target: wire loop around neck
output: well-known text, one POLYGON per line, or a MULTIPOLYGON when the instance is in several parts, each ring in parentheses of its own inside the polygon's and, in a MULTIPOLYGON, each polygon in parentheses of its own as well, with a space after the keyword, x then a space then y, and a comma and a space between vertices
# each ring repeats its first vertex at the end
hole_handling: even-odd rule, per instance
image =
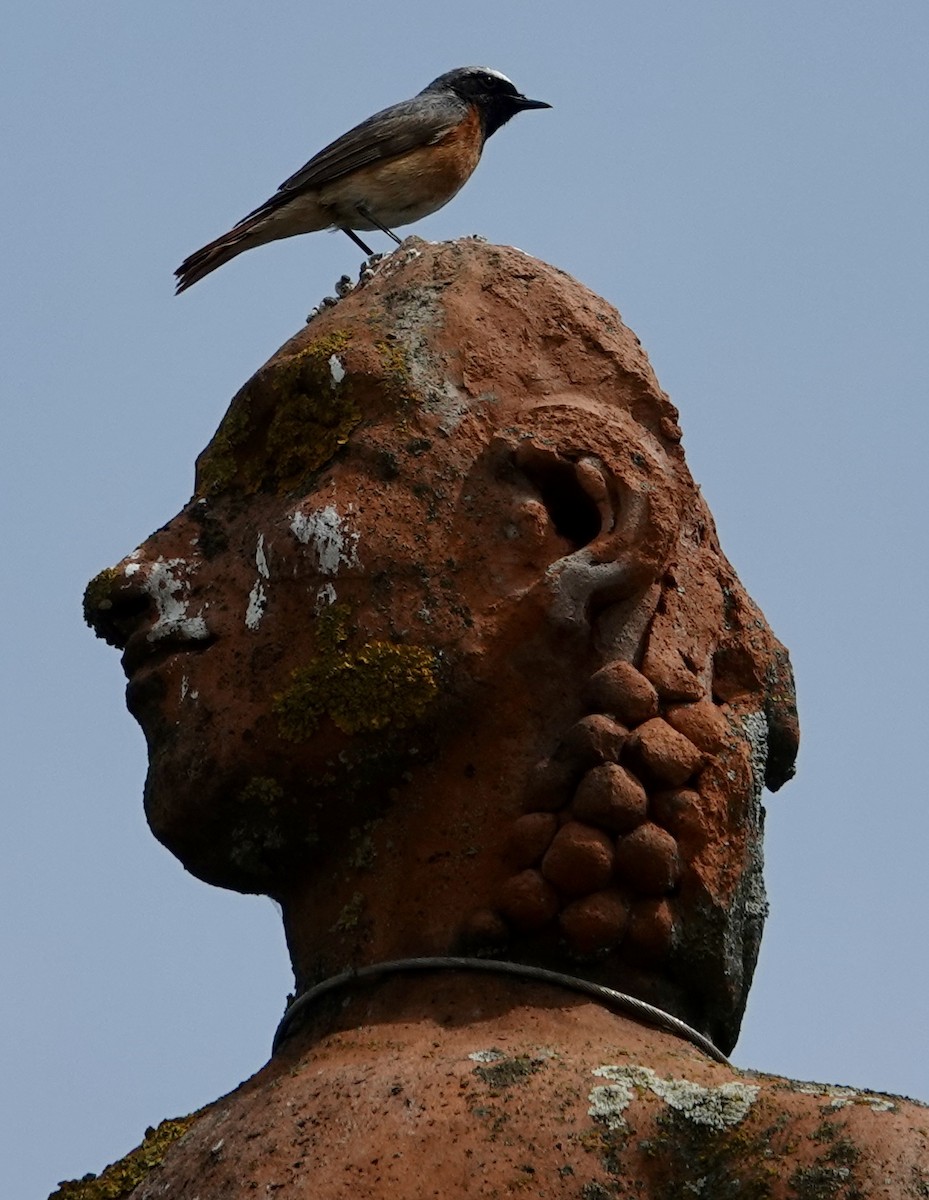
POLYGON ((566 988, 590 997, 606 1007, 637 1019, 646 1024, 685 1039, 716 1061, 728 1065, 730 1060, 706 1036, 667 1012, 632 996, 593 982, 535 966, 499 960, 465 957, 425 957, 388 961, 354 969, 329 978, 310 988, 289 1005, 275 1032, 272 1047, 272 1056, 296 1030, 296 1026, 312 1004, 323 996, 354 983, 375 980, 394 974, 433 970, 463 970, 502 974, 566 988))

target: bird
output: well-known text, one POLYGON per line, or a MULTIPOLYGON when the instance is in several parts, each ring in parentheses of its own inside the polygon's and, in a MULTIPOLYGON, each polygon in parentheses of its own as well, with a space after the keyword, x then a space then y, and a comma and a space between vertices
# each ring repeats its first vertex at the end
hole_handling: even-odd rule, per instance
POLYGON ((550 104, 524 96, 507 76, 487 66, 458 67, 439 76, 415 96, 374 114, 322 149, 279 186, 278 191, 226 233, 190 255, 175 272, 177 295, 247 249, 275 240, 322 229, 342 229, 369 257, 373 252, 355 231, 380 230, 401 244, 392 227, 413 223, 441 208, 453 198, 475 170, 487 139, 520 111, 550 108, 550 104))

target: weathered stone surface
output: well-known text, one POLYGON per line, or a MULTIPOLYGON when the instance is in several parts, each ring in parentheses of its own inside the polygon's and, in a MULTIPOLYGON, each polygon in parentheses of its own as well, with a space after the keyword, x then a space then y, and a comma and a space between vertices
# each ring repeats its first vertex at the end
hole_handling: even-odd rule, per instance
POLYGON ((537 870, 527 869, 505 881, 500 890, 498 904, 500 912, 518 931, 531 932, 542 928, 556 915, 559 906, 557 893, 537 870))
MULTIPOLYGON (((273 895, 283 908, 299 994, 327 975, 396 958, 468 953, 551 967, 630 992, 693 1023, 728 1050, 737 1034, 763 923, 760 784, 778 788, 792 773, 798 733, 789 660, 722 553, 709 511, 685 464, 675 411, 619 314, 569 278, 515 250, 466 241, 434 247, 412 238, 342 302, 313 320, 244 386, 198 465, 197 494, 181 513, 87 589, 87 616, 101 636, 123 649, 130 708, 145 730, 150 756, 145 802, 151 828, 191 871, 214 884, 273 895)), ((199 1117, 132 1200, 163 1194, 235 1197, 280 1190, 407 1200, 423 1189, 456 1196, 479 1177, 491 1188, 575 1199, 624 1192, 651 1199, 705 1189, 710 1153, 714 1188, 793 1200, 804 1180, 829 1180, 821 1095, 709 1062, 686 1044, 525 980, 418 976, 328 1004, 249 1084, 199 1117), (734 1136, 709 1141, 694 1113, 710 1110, 734 1136), (688 1095, 690 1117, 666 1098, 688 1095)), ((923 1110, 866 1098, 842 1110, 829 1144, 850 1142, 848 1188, 880 1196, 885 1177, 912 1179, 926 1152, 923 1110)))
POLYGON ((553 813, 537 812, 522 816, 513 823, 508 834, 506 854, 511 865, 521 869, 531 866, 539 861, 549 846, 558 827, 558 819, 553 813))
POLYGON ((658 714, 659 709, 658 694, 653 684, 630 663, 618 659, 598 671, 592 676, 588 686, 588 703, 598 711, 612 714, 629 726, 634 726, 658 714))
POLYGON ((717 753, 725 744, 730 734, 729 724, 723 712, 710 699, 702 699, 692 704, 671 706, 665 713, 665 718, 671 726, 684 735, 701 750, 709 754, 717 753))
POLYGON ((687 738, 679 733, 661 718, 655 718, 646 722, 635 730, 629 740, 629 752, 633 762, 641 765, 659 785, 675 787, 683 784, 700 769, 704 761, 703 753, 687 738))
POLYGON ((631 907, 626 932, 626 949, 633 960, 653 966, 666 960, 671 949, 673 934, 673 916, 670 903, 664 899, 637 900, 631 907))
POLYGON ((614 763, 606 763, 592 769, 586 774, 579 785, 572 804, 572 813, 577 820, 595 825, 614 833, 629 832, 645 819, 648 806, 648 796, 643 786, 635 776, 625 768, 614 763))
POLYGON ((651 822, 646 822, 629 834, 618 839, 616 858, 616 867, 620 879, 638 893, 647 896, 660 896, 672 890, 680 876, 680 860, 676 841, 668 832, 651 822))
POLYGON ((559 927, 570 952, 580 956, 589 956, 610 950, 620 941, 624 933, 628 917, 628 905, 618 891, 599 891, 572 902, 563 909, 559 916, 559 927))
MULTIPOLYGON (((131 1200, 196 1197, 200 1200, 249 1200, 257 1196, 311 1194, 315 1200, 421 1200, 423 1196, 524 1195, 573 1200, 622 1195, 651 1200, 706 1194, 708 1178, 717 1197, 763 1197, 767 1200, 863 1197, 901 1200, 924 1191, 929 1153, 926 1106, 892 1095, 792 1081, 713 1062, 686 1043, 563 990, 487 977, 459 974, 390 981, 357 992, 335 1018, 293 1042, 254 1077, 192 1118, 185 1135, 168 1147, 161 1164, 142 1171, 131 1200)), ((58 1200, 106 1196, 100 1192, 59 1194, 58 1200)))
MULTIPOLYGON (((125 649, 129 705, 145 730, 150 750, 145 812, 158 837, 197 875, 217 884, 275 895, 283 907, 299 990, 345 964, 453 950, 500 938, 487 913, 499 913, 509 933, 497 952, 528 961, 557 961, 563 944, 555 916, 577 893, 510 882, 535 865, 552 821, 568 829, 594 800, 584 774, 606 763, 633 772, 649 798, 685 782, 699 786, 704 838, 681 841, 691 874, 675 905, 677 966, 636 975, 633 986, 679 1013, 699 1012, 724 1045, 734 1040, 760 932, 759 733, 767 732, 766 779, 775 787, 790 773, 797 738, 789 662, 720 550, 709 512, 685 464, 675 413, 637 341, 610 306, 561 273, 517 251, 469 241, 433 246, 411 238, 336 306, 322 311, 243 387, 197 466, 197 494, 178 516, 87 590, 87 615, 102 636, 125 649), (672 725, 704 713, 698 740, 717 726, 706 697, 723 693, 730 736, 716 749, 700 750, 672 725), (497 906, 508 895, 513 920, 497 906)), ((640 793, 600 814, 605 832, 621 831, 642 813, 640 793)), ((596 969, 603 982, 629 983, 622 939, 596 969)))
POLYGON ((562 753, 579 768, 584 770, 600 763, 617 760, 629 736, 629 731, 622 725, 603 714, 595 714, 578 721, 567 733, 562 744, 562 753))
POLYGON ((542 875, 561 892, 571 895, 582 895, 604 888, 610 882, 615 855, 612 839, 603 831, 572 820, 560 828, 542 862, 542 875))
POLYGON ((670 833, 680 845, 686 857, 703 848, 711 839, 711 831, 703 809, 703 800, 700 793, 688 788, 656 793, 651 800, 651 811, 655 821, 670 833))

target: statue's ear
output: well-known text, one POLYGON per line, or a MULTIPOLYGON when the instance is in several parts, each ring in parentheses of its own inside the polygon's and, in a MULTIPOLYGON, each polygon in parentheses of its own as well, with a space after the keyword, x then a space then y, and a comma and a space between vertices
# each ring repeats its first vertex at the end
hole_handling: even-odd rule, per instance
POLYGON ((497 453, 504 453, 542 503, 556 532, 573 548, 547 567, 545 584, 551 596, 550 612, 554 620, 561 625, 589 630, 594 619, 607 606, 641 597, 654 584, 667 558, 677 528, 678 514, 674 499, 674 483, 663 454, 642 442, 641 429, 635 439, 602 433, 579 442, 576 422, 567 435, 559 436, 558 426, 543 431, 507 430, 495 439, 497 453))

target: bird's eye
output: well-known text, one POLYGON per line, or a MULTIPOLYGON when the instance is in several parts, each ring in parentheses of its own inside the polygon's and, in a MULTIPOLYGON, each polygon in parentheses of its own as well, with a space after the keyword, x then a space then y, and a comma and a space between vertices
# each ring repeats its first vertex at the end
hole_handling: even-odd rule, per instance
POLYGON ((496 76, 486 73, 482 77, 482 83, 489 89, 494 89, 499 85, 499 80, 496 76))

